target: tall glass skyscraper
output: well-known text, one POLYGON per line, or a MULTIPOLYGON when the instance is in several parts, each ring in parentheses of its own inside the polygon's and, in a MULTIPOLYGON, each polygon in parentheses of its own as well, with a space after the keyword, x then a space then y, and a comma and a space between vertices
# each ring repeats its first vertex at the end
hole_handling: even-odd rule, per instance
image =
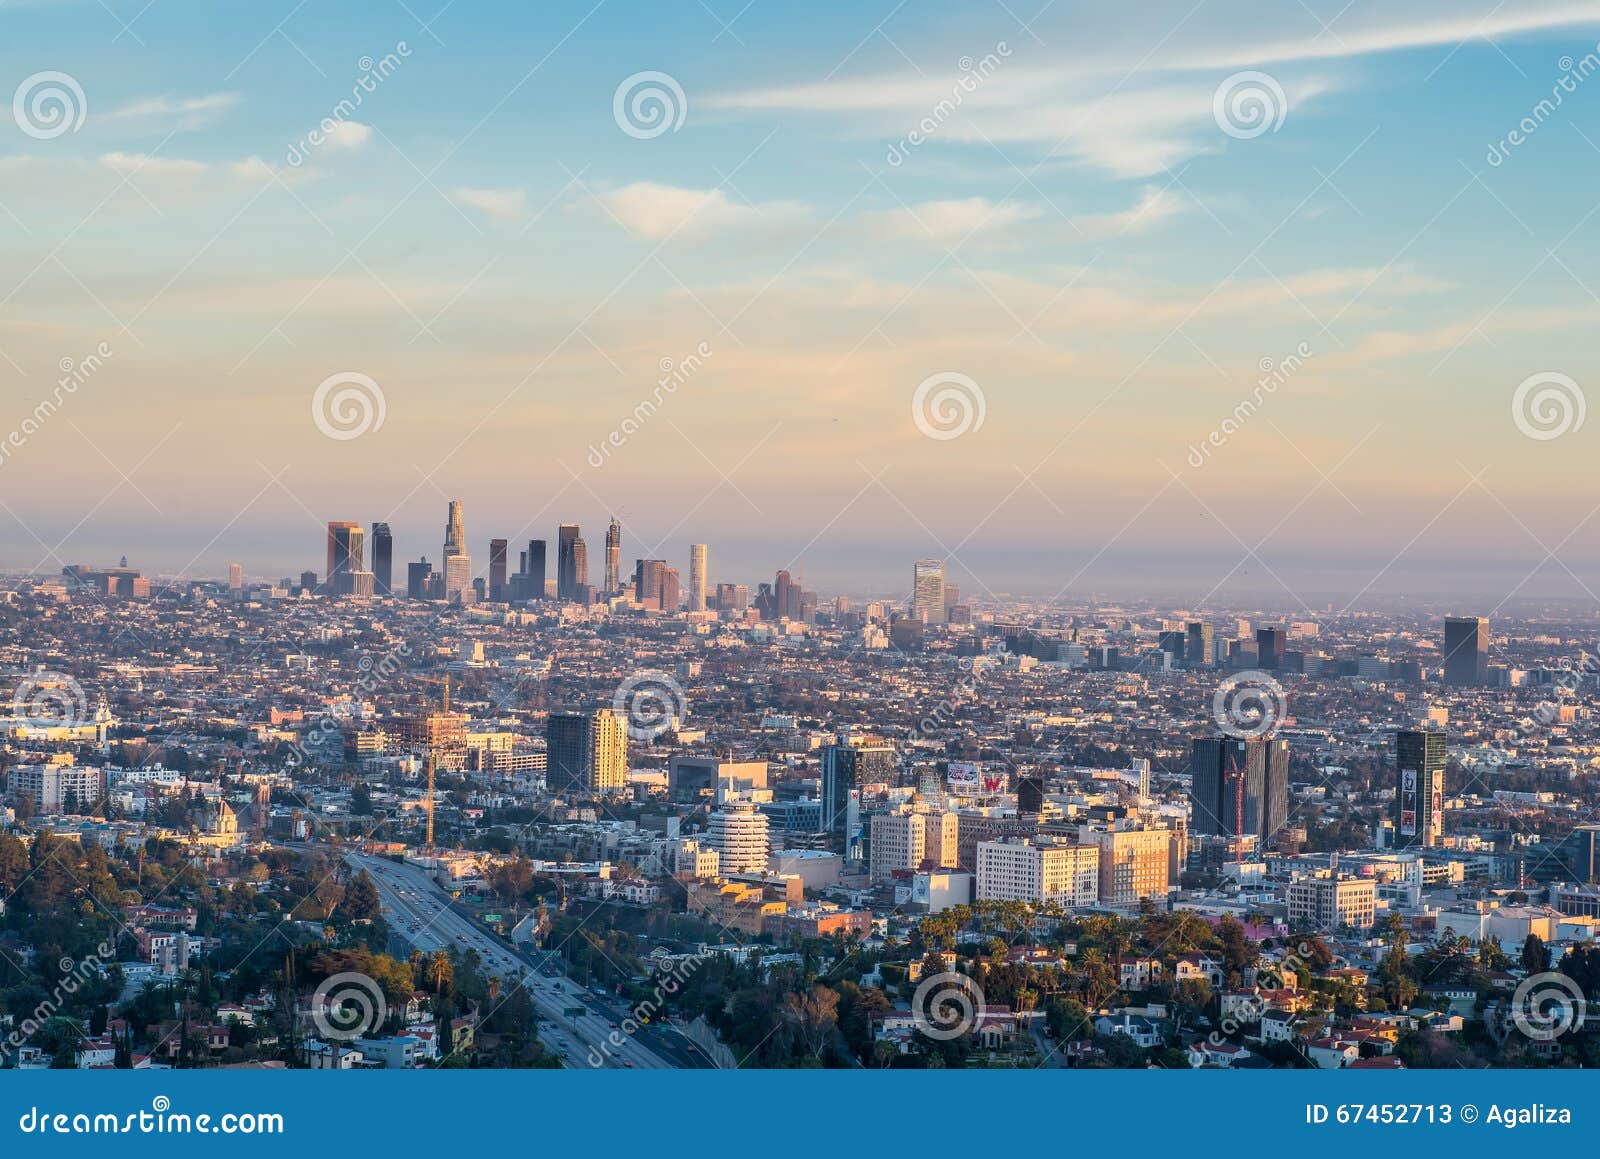
POLYGON ((618 520, 613 516, 608 527, 605 543, 604 582, 604 590, 607 595, 613 595, 619 590, 620 578, 620 558, 622 529, 618 520))
POLYGON ((330 593, 337 589, 336 576, 364 570, 364 533, 360 524, 346 521, 337 521, 328 523, 328 554, 325 584, 330 593))
POLYGON ((707 551, 707 544, 691 544, 690 551, 688 609, 691 612, 702 612, 706 610, 706 601, 707 581, 706 577, 707 551))
POLYGON ((573 523, 562 523, 558 529, 557 560, 557 597, 562 600, 574 600, 578 583, 576 553, 576 546, 580 537, 580 525, 573 523))
POLYGON ((462 502, 450 499, 449 503, 443 555, 447 559, 453 555, 467 555, 462 502))
POLYGON ((393 541, 390 527, 387 522, 374 522, 371 529, 373 544, 372 562, 375 579, 374 586, 375 594, 381 597, 388 597, 392 595, 393 567, 393 541))
POLYGON ((500 538, 490 540, 489 579, 489 598, 494 601, 503 601, 506 597, 507 569, 507 540, 500 538))
POLYGON ((526 596, 532 599, 543 599, 546 594, 546 563, 547 545, 545 540, 536 539, 529 542, 526 560, 526 596))

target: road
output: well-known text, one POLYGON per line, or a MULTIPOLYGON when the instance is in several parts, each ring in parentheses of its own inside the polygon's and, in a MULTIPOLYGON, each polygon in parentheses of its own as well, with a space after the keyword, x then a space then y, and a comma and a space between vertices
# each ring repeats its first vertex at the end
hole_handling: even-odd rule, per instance
POLYGON ((617 1030, 618 1017, 569 980, 540 974, 525 956, 451 908, 449 896, 423 869, 382 858, 347 852, 344 857, 350 866, 367 871, 379 892, 392 932, 425 954, 436 950, 477 951, 484 974, 523 981, 540 1016, 539 1039, 562 1055, 569 1069, 598 1065, 612 1068, 671 1069, 676 1065, 629 1035, 617 1030), (567 1014, 581 1007, 583 1014, 567 1014))

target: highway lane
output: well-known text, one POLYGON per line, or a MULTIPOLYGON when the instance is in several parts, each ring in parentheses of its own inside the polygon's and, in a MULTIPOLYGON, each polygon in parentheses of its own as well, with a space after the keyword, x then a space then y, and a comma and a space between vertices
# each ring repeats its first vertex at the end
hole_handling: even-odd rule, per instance
POLYGON ((344 858, 353 867, 366 870, 377 887, 392 930, 405 941, 426 954, 438 950, 477 951, 486 974, 523 981, 541 1018, 540 1038, 563 1055, 569 1068, 598 1065, 616 1068, 671 1069, 675 1064, 617 1028, 617 1015, 595 1001, 570 979, 549 977, 538 972, 531 962, 489 932, 450 908, 450 897, 423 869, 382 858, 347 852, 344 858), (567 1011, 582 1008, 583 1013, 569 1017, 567 1011))

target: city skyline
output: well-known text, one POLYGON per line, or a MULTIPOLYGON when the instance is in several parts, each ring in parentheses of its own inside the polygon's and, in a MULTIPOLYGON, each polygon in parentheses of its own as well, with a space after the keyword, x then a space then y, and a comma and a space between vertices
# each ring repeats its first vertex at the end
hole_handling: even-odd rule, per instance
MULTIPOLYGON (((497 35, 448 10, 435 28, 400 13, 314 14, 202 33, 158 9, 138 14, 144 50, 115 66, 86 42, 54 60, 85 92, 81 126, 20 126, 0 144, 0 200, 29 230, 0 254, 11 315, 0 344, 20 392, 0 470, 29 501, 0 513, 0 567, 26 572, 44 558, 111 559, 135 547, 152 571, 293 570, 306 513, 350 509, 410 529, 442 489, 471 497, 482 521, 511 532, 539 507, 619 513, 643 540, 717 542, 727 568, 752 573, 776 556, 858 590, 892 583, 904 557, 941 556, 969 590, 1043 594, 1141 585, 1153 569, 1182 590, 1445 592, 1579 596, 1600 585, 1592 506, 1567 481, 1589 462, 1581 341, 1597 310, 1577 253, 1600 229, 1582 193, 1598 165, 1587 79, 1600 21, 1592 3, 1489 4, 1279 11, 1158 4, 1110 19, 1046 11, 1032 22, 948 4, 884 17, 830 5, 827 21, 751 10, 733 21, 739 38, 676 24, 647 6, 531 13, 505 7, 497 35), (662 73, 682 92, 682 121, 660 132, 627 121, 626 80, 662 73), (1267 122, 1234 121, 1228 82, 1258 75, 1267 122), (552 45, 535 67, 486 68, 517 35, 552 45), (626 12, 647 38, 616 60, 601 29, 626 12)), ((29 49, 71 20, 71 5, 14 8, 17 49, 0 54, 20 81, 40 70, 29 49)))

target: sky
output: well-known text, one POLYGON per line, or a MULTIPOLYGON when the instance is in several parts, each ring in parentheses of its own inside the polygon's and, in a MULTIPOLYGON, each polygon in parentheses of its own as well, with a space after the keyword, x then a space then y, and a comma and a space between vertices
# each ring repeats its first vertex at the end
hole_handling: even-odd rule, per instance
POLYGON ((152 575, 281 577, 321 565, 326 520, 390 521, 399 561, 440 555, 447 500, 460 498, 480 571, 490 537, 553 539, 557 522, 582 522, 595 560, 609 514, 625 523, 624 559, 658 555, 686 569, 689 543, 710 543, 711 579, 753 584, 785 566, 823 593, 903 590, 916 557, 937 557, 974 597, 1172 591, 1203 604, 1252 593, 1311 608, 1391 595, 1458 594, 1485 612, 1529 596, 1595 600, 1600 568, 1593 467, 1600 420, 1584 421, 1599 303, 1600 3, 1044 3, 503 3, 426 0, 209 5, 171 0, 8 0, 0 25, 0 571, 45 573, 125 555, 152 575))

